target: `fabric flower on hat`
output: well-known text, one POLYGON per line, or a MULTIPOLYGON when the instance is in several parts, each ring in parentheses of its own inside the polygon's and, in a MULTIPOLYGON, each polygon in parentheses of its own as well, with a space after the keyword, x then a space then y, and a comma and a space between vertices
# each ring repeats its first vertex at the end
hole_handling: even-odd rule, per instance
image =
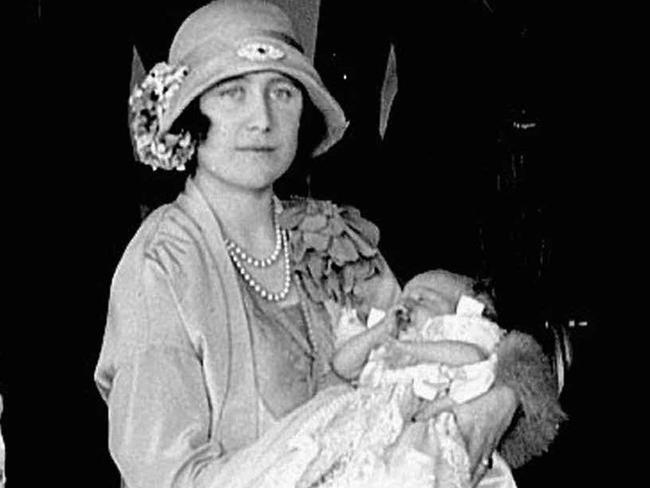
POLYGON ((131 130, 137 155, 139 160, 155 169, 161 168, 166 170, 175 169, 181 171, 185 169, 185 164, 193 155, 195 148, 195 144, 189 132, 185 131, 179 134, 164 133, 160 135, 160 123, 164 114, 168 110, 170 101, 174 94, 178 90, 189 71, 185 66, 171 66, 166 63, 157 63, 141 83, 134 89, 129 101, 130 110, 133 117, 131 123, 131 130))

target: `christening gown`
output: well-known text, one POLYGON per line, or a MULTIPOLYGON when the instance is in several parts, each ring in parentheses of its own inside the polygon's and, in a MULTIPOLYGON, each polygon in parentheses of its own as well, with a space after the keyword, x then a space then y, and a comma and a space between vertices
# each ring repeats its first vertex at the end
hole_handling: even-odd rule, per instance
MULTIPOLYGON (((452 412, 442 412, 424 424, 433 447, 426 454, 407 442, 395 447, 399 435, 410 421, 404 415, 418 398, 434 400, 447 395, 459 404, 485 393, 493 384, 496 361, 495 347, 504 333, 499 327, 481 316, 474 300, 462 297, 456 314, 430 318, 423 326, 403 333, 399 339, 419 341, 455 340, 472 343, 489 352, 488 360, 453 368, 436 362, 402 367, 392 367, 382 346, 372 352, 356 386, 339 385, 326 388, 305 404, 283 418, 253 445, 235 454, 220 477, 228 488, 385 488, 397 486, 401 488, 465 488, 470 486, 469 458, 452 412)), ((361 323, 352 309, 342 314, 336 331, 338 344, 380 320, 383 312, 372 310, 367 325, 361 323)), ((502 458, 494 453, 492 468, 481 482, 479 487, 510 488, 515 486, 510 470, 502 458)))

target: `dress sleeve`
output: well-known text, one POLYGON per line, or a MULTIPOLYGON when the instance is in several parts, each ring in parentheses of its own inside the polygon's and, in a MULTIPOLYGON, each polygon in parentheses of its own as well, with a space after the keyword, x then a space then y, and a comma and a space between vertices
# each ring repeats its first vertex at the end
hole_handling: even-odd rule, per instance
POLYGON ((204 487, 208 473, 215 474, 224 460, 219 443, 211 437, 212 414, 199 352, 192 345, 185 329, 181 308, 170 284, 168 271, 163 263, 149 256, 140 263, 119 268, 112 287, 108 319, 102 350, 95 374, 95 380, 108 406, 109 414, 109 449, 128 488, 204 487))

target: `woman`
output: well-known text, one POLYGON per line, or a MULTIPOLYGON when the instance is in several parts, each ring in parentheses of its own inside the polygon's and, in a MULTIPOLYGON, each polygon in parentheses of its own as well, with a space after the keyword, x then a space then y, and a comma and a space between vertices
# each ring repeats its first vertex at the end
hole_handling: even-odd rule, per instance
MULTIPOLYGON (((378 232, 352 209, 341 209, 329 203, 301 199, 284 205, 274 197, 273 187, 303 149, 319 155, 339 140, 346 126, 345 116, 301 51, 287 16, 274 5, 262 2, 229 0, 210 3, 190 15, 179 29, 170 49, 169 65, 157 65, 130 102, 135 115, 132 127, 140 160, 156 168, 177 169, 193 166, 185 188, 174 203, 162 206, 147 217, 126 250, 113 278, 105 337, 94 377, 109 408, 110 449, 127 487, 170 487, 219 486, 240 453, 282 418, 329 385, 346 385, 330 368, 333 346, 332 325, 343 307, 389 309, 401 291, 377 250, 378 232), (303 148, 300 144, 310 144, 314 113, 321 116, 325 129, 314 146, 303 148)), ((464 435, 477 481, 486 472, 486 463, 519 405, 515 389, 505 384, 455 412, 464 435)), ((409 285, 423 293, 436 293, 429 275, 422 275, 409 285)))

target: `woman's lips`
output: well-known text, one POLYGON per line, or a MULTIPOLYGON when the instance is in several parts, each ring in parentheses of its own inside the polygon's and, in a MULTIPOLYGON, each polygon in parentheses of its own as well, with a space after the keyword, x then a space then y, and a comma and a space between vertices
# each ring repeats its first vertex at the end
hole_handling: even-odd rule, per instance
POLYGON ((242 146, 237 148, 238 151, 263 152, 270 152, 275 150, 276 148, 272 146, 264 145, 251 145, 249 146, 242 146))

